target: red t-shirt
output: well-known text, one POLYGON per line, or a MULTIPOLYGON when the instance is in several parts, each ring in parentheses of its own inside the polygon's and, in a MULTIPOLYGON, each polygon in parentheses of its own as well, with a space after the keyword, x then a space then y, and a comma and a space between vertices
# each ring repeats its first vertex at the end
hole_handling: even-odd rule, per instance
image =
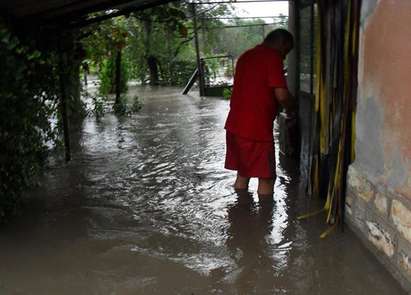
POLYGON ((237 62, 233 90, 230 103, 230 111, 225 126, 226 129, 232 133, 242 137, 257 141, 273 141, 273 122, 277 114, 278 108, 278 103, 274 94, 274 88, 287 88, 286 80, 284 76, 282 59, 279 53, 275 50, 263 44, 260 44, 242 54, 237 62))

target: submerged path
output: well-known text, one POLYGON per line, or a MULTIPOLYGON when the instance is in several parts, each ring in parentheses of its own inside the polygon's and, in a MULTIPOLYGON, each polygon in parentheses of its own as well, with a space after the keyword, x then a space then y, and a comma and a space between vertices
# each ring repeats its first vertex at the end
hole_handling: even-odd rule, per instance
MULTIPOLYGON (((228 109, 228 101, 179 95, 179 89, 164 88, 153 90, 148 89, 134 89, 143 100, 143 108, 138 114, 120 119, 109 113, 99 122, 92 118, 86 119, 78 143, 74 148, 73 161, 67 165, 56 164, 41 180, 40 186, 32 191, 25 209, 15 222, 0 231, 0 294, 111 294, 188 294, 288 294, 292 295, 387 294, 405 295, 399 286, 350 231, 333 233, 326 240, 320 240, 319 235, 325 228, 321 216, 304 221, 295 220, 297 215, 310 209, 313 202, 308 200, 299 186, 296 164, 285 160, 279 161, 274 206, 259 204, 257 198, 238 200, 230 186, 234 179, 234 173, 224 170, 225 136, 223 125, 228 109)), ((250 187, 255 192, 255 182, 250 187)))

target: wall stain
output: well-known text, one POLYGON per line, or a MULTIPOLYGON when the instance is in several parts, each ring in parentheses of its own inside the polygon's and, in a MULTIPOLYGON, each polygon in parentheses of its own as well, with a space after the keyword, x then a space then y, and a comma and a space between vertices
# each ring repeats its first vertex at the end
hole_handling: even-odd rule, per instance
POLYGON ((395 0, 373 0, 364 2, 362 10, 361 53, 361 59, 359 65, 359 98, 357 123, 358 135, 357 151, 361 167, 372 176, 383 174, 381 180, 394 189, 401 191, 411 198, 411 188, 408 184, 411 177, 411 132, 409 128, 411 124, 411 84, 408 79, 411 75, 411 61, 409 53, 411 52, 411 42, 409 24, 411 17, 411 1, 395 0), (381 162, 384 162, 384 171, 381 171, 381 162))

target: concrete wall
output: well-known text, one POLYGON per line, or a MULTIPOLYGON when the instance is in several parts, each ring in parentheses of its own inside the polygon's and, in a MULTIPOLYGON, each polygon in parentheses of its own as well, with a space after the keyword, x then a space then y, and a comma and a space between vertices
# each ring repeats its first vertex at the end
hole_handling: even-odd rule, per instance
POLYGON ((370 247, 381 261, 385 264, 400 281, 407 290, 411 291, 411 24, 411 0, 363 0, 361 20, 359 77, 359 89, 356 126, 356 159, 349 171, 347 199, 347 221, 370 247))

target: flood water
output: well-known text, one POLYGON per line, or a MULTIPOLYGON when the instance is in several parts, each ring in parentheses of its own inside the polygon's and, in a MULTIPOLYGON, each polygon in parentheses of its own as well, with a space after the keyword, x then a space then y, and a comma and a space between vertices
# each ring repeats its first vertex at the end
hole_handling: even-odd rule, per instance
POLYGON ((319 236, 326 228, 323 215, 303 221, 296 220, 297 215, 316 209, 314 200, 310 200, 299 186, 297 164, 290 160, 278 160, 275 204, 259 203, 255 193, 256 183, 252 182, 250 188, 253 195, 236 196, 231 186, 235 177, 234 172, 224 170, 225 142, 224 122, 228 111, 228 101, 210 98, 202 99, 197 96, 180 96, 180 89, 164 88, 133 88, 143 100, 143 108, 139 113, 120 119, 110 113, 98 121, 90 117, 85 120, 81 134, 73 143, 73 160, 67 165, 56 162, 40 181, 40 185, 29 193, 23 212, 10 224, 0 231, 0 294, 196 294, 328 294, 405 294, 393 279, 350 231, 332 233, 327 239, 321 240, 319 236))

